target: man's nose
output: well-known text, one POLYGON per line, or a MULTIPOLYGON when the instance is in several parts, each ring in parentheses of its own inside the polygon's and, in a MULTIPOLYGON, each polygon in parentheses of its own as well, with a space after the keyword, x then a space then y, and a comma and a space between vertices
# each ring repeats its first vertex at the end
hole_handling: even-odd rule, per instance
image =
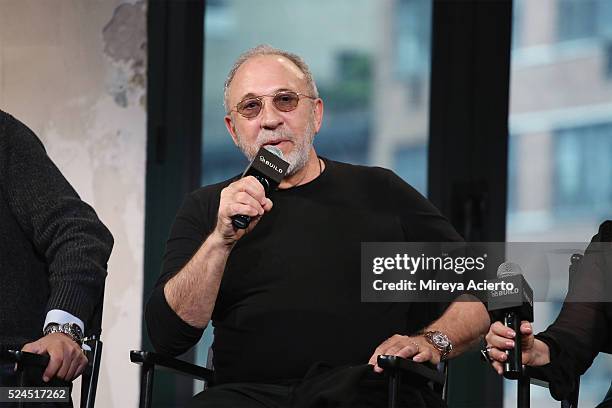
POLYGON ((283 123, 283 119, 280 112, 275 108, 271 99, 267 100, 262 107, 262 112, 261 127, 265 129, 275 129, 283 123))

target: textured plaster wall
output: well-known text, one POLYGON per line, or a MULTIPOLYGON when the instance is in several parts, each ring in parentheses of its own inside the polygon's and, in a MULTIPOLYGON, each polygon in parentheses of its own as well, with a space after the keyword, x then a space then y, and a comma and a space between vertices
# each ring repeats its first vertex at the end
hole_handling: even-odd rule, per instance
POLYGON ((138 400, 138 370, 128 360, 128 350, 140 347, 142 300, 146 129, 146 4, 144 0, 0 0, 0 108, 14 115, 33 129, 43 141, 49 154, 83 199, 93 206, 115 237, 115 247, 110 260, 105 299, 103 329, 104 351, 96 404, 101 407, 136 407, 138 400))

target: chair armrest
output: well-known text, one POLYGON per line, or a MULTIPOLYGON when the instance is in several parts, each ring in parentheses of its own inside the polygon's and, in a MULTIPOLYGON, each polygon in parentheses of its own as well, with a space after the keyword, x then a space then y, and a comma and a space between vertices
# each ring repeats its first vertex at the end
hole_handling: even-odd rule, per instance
POLYGON ((130 358, 131 362, 144 366, 155 367, 168 371, 188 376, 211 383, 214 381, 214 373, 212 370, 171 357, 153 352, 134 350, 130 351, 130 358))
POLYGON ((2 360, 8 361, 10 363, 16 363, 20 364, 24 366, 32 366, 37 367, 46 368, 49 362, 49 356, 32 353, 18 350, 7 350, 2 356, 2 360))
POLYGON ((390 370, 407 372, 418 375, 436 383, 436 384, 443 385, 445 381, 443 374, 420 363, 415 362, 411 360, 396 356, 388 355, 379 355, 377 359, 378 366, 386 370, 390 370))
POLYGON ((549 384, 548 379, 544 377, 540 371, 536 368, 528 366, 524 366, 524 375, 528 377, 530 381, 530 383, 545 388, 549 388, 549 384))

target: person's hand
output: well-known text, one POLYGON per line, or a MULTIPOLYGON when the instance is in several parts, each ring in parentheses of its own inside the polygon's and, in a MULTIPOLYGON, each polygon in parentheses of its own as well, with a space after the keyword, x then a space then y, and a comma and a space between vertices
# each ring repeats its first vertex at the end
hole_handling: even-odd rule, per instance
POLYGON ((87 365, 88 361, 81 347, 68 336, 62 333, 51 333, 34 342, 23 345, 22 351, 38 354, 47 354, 50 358, 49 362, 43 374, 43 381, 46 382, 55 377, 68 381, 71 381, 77 377, 83 372, 87 365))
POLYGON ((392 355, 407 358, 412 358, 413 361, 421 363, 429 361, 434 364, 438 364, 440 360, 440 354, 421 336, 412 337, 396 334, 385 341, 376 348, 368 363, 374 366, 374 371, 379 373, 384 370, 377 365, 377 357, 380 355, 392 355))
MULTIPOLYGON (((509 328, 498 321, 491 325, 488 333, 485 337, 487 344, 487 353, 493 367, 500 375, 503 374, 503 364, 508 357, 505 351, 514 347, 514 343, 516 335, 515 331, 509 328)), ((549 355, 549 350, 547 345, 534 337, 532 325, 527 321, 522 321, 520 328, 521 334, 522 360, 522 364, 532 366, 540 366, 550 362, 549 355)))
POLYGON ((232 183, 221 191, 217 223, 215 231, 224 242, 230 245, 234 243, 247 233, 251 231, 259 221, 264 213, 269 212, 272 208, 272 201, 265 196, 265 190, 259 181, 254 176, 248 176, 232 183), (248 228, 244 230, 234 227, 232 223, 232 216, 240 214, 252 217, 248 228))

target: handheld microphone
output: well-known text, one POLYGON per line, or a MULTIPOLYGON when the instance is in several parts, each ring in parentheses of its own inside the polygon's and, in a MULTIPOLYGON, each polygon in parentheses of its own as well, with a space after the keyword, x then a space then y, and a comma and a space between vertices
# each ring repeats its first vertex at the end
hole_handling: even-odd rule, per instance
POLYGON ((518 379, 522 377, 522 354, 520 325, 523 319, 533 323, 533 292, 529 285, 524 278, 520 266, 511 262, 504 262, 499 267, 497 271, 497 282, 503 281, 507 285, 512 284, 512 289, 505 290, 489 291, 488 296, 488 310, 491 312, 501 313, 503 315, 497 320, 503 320, 503 324, 515 331, 514 348, 506 350, 507 358, 504 364, 504 377, 511 379, 518 379))
MULTIPOLYGON (((253 176, 261 183, 264 188, 266 196, 272 191, 276 189, 282 180, 288 169, 289 163, 285 161, 281 150, 277 147, 268 145, 261 148, 242 174, 241 178, 249 176, 253 176)), ((232 224, 239 229, 245 229, 250 225, 251 217, 246 215, 239 214, 232 216, 232 224)))

